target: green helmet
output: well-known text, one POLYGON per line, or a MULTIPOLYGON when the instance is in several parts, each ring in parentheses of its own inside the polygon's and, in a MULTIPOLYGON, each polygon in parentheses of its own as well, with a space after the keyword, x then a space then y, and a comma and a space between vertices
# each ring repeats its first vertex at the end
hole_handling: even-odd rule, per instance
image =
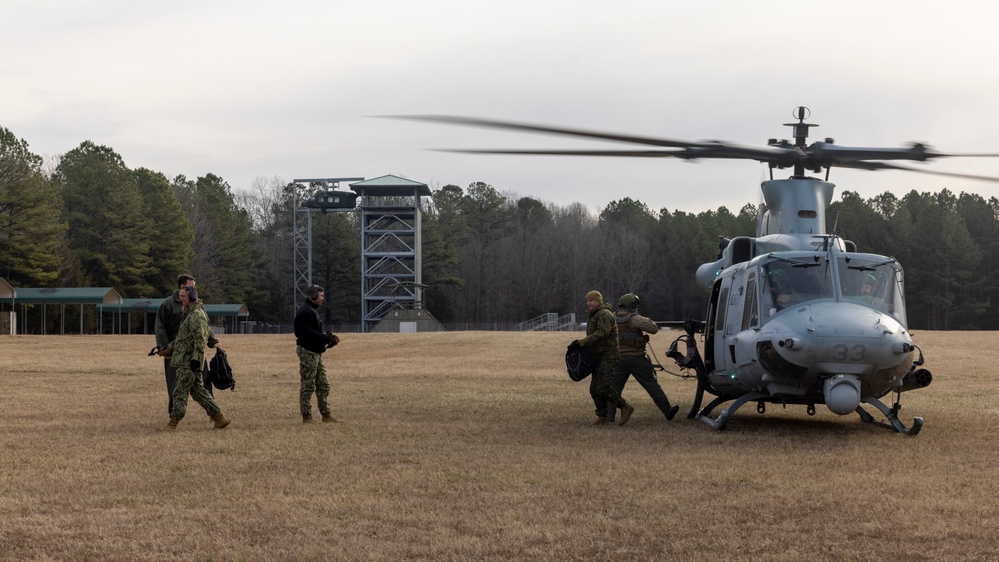
POLYGON ((639 305, 639 297, 633 293, 629 293, 622 296, 619 301, 619 307, 629 309, 636 309, 639 305))
POLYGON ((769 269, 767 273, 768 282, 771 287, 780 291, 786 291, 789 289, 790 281, 790 277, 784 270, 775 268, 773 269, 769 269))

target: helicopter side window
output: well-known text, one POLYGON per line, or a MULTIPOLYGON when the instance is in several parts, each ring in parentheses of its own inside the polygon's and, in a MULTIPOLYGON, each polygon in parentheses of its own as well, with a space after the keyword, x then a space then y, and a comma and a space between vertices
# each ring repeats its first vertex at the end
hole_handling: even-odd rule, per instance
POLYGON ((742 330, 746 330, 752 327, 757 327, 759 324, 759 316, 755 273, 751 273, 748 278, 747 283, 745 307, 743 313, 743 317, 742 330))
POLYGON ((716 319, 716 330, 724 331, 725 327, 726 313, 728 306, 729 287, 723 287, 719 296, 716 319))

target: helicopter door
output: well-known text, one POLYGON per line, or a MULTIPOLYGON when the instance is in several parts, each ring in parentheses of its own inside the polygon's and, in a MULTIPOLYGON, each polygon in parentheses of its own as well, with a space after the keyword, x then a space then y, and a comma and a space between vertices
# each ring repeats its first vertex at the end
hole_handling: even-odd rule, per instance
POLYGON ((733 275, 730 282, 730 299, 728 303, 728 311, 726 314, 726 325, 725 334, 730 338, 738 334, 741 329, 745 288, 743 272, 736 270, 733 275))
POLYGON ((704 355, 704 361, 707 372, 714 371, 714 348, 715 332, 717 324, 717 317, 719 298, 719 293, 721 286, 721 282, 719 279, 713 286, 709 301, 704 330, 704 343, 703 347, 704 355))
POLYGON ((759 325, 759 309, 758 305, 755 272, 752 272, 747 276, 745 306, 742 318, 742 332, 752 328, 757 328, 759 325))
POLYGON ((713 333, 713 344, 710 348, 713 356, 714 371, 727 369, 728 362, 726 358, 725 350, 726 340, 725 336, 729 313, 731 311, 729 303, 729 298, 732 280, 731 278, 723 278, 721 281, 721 288, 718 294, 718 300, 716 304, 716 320, 713 333))
POLYGON ((744 302, 747 298, 744 277, 744 273, 741 269, 734 271, 732 277, 723 281, 723 289, 729 288, 729 298, 727 304, 723 304, 727 310, 725 314, 724 337, 720 337, 715 341, 716 364, 719 368, 724 368, 726 364, 730 369, 736 362, 734 343, 742 328, 744 308, 744 302))

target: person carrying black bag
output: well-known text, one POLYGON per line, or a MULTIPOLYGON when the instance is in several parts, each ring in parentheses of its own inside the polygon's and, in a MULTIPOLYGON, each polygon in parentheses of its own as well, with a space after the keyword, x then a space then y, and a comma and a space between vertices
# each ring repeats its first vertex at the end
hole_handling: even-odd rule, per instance
MULTIPOLYGON (((188 286, 196 286, 196 281, 194 277, 188 274, 180 274, 177 279, 177 290, 162 301, 158 308, 155 320, 155 328, 156 346, 150 355, 158 355, 164 358, 164 370, 168 396, 168 415, 173 411, 173 396, 175 385, 177 369, 171 365, 171 356, 174 350, 173 343, 176 338, 182 321, 184 317, 180 293, 180 288, 188 286)), ((222 347, 209 327, 207 346, 221 351, 222 347)), ((211 385, 208 379, 207 364, 202 376, 204 388, 212 395, 211 385)))
POLYGON ((164 429, 173 430, 185 416, 188 394, 204 408, 213 422, 216 429, 222 429, 230 425, 230 420, 224 416, 217 404, 201 384, 205 361, 205 350, 210 332, 208 317, 193 285, 186 285, 179 290, 185 314, 173 343, 174 351, 171 357, 171 364, 177 371, 170 420, 164 429))

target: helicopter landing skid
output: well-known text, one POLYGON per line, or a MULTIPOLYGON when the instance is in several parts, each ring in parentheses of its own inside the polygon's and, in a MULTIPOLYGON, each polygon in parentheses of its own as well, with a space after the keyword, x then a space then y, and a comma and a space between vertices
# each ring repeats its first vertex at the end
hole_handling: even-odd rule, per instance
POLYGON ((862 401, 875 407, 883 413, 890 423, 877 422, 862 406, 858 406, 855 411, 859 414, 862 420, 866 423, 872 423, 888 429, 893 429, 900 433, 912 436, 917 435, 921 429, 923 424, 923 418, 914 416, 912 425, 909 429, 898 418, 898 412, 901 407, 899 403, 890 408, 878 399, 871 396, 865 396, 862 401))
POLYGON ((720 397, 715 399, 698 413, 697 418, 711 427, 716 430, 722 430, 726 425, 729 417, 742 406, 748 402, 755 401, 768 397, 770 395, 756 392, 746 394, 735 400, 731 406, 725 409, 715 418, 710 417, 711 411, 722 403, 728 400, 728 398, 720 397))

